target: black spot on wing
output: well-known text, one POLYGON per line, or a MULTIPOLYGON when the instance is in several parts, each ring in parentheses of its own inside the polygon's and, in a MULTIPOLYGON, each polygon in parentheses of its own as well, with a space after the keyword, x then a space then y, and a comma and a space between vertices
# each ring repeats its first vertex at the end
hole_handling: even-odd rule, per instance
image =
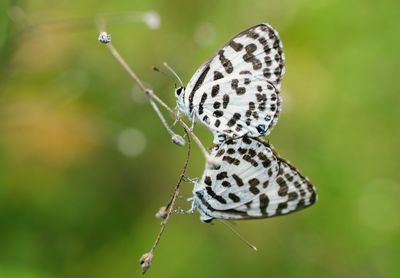
POLYGON ((295 192, 290 192, 288 195, 288 201, 293 201, 297 199, 298 198, 298 194, 295 192))
POLYGON ((236 183, 239 187, 244 185, 243 181, 238 175, 234 174, 232 176, 236 183))
POLYGON ((240 202, 240 199, 237 195, 233 193, 229 193, 228 196, 233 202, 236 202, 234 203, 240 202))
POLYGON ((246 32, 246 36, 251 38, 255 40, 256 39, 259 37, 259 34, 254 31, 254 29, 251 29, 246 32))
POLYGON ((228 94, 224 94, 223 99, 223 108, 226 109, 229 103, 230 99, 228 94))
POLYGON ((192 112, 193 108, 193 100, 195 92, 196 92, 203 83, 210 69, 210 68, 209 64, 203 71, 197 80, 192 90, 189 95, 189 111, 192 112))
POLYGON ((232 39, 229 43, 229 46, 237 52, 241 51, 243 49, 243 45, 240 43, 238 43, 233 40, 232 39))
POLYGON ((278 194, 278 195, 284 197, 282 196, 286 196, 288 193, 288 186, 286 182, 282 177, 278 177, 276 181, 279 187, 278 194))
POLYGON ((203 114, 204 104, 207 98, 207 94, 205 93, 203 93, 203 94, 200 101, 199 106, 199 107, 198 111, 199 115, 203 114))
POLYGON ((204 183, 209 186, 213 185, 212 184, 211 177, 210 176, 206 176, 204 179, 204 183))
POLYGON ((258 179, 256 178, 252 178, 254 179, 250 179, 248 182, 250 186, 249 191, 255 195, 259 193, 260 192, 258 188, 256 186, 260 183, 258 179))
POLYGON ((223 116, 224 115, 223 111, 219 110, 215 110, 217 111, 214 111, 213 116, 218 118, 223 116))
POLYGON ((231 187, 231 183, 229 181, 224 180, 224 182, 223 180, 221 184, 223 185, 221 186, 227 187, 231 187))
POLYGON ((232 63, 229 59, 224 56, 224 50, 220 50, 218 53, 219 57, 219 59, 226 72, 229 74, 233 72, 233 67, 232 63))
POLYGON ((254 167, 257 167, 258 165, 257 161, 252 158, 249 154, 244 154, 242 158, 249 163, 254 167))
POLYGON ((220 102, 216 102, 213 104, 213 108, 215 109, 219 109, 221 105, 221 103, 220 102))
POLYGON ((246 136, 245 135, 242 139, 242 140, 245 144, 249 144, 249 145, 253 142, 246 136))
POLYGON ((214 71, 214 81, 220 79, 222 79, 224 77, 222 73, 218 71, 214 71))
POLYGON ((227 172, 225 171, 223 172, 221 172, 216 175, 217 180, 221 180, 227 178, 227 172))
POLYGON ((216 194, 212 189, 211 187, 206 187, 206 190, 208 195, 222 204, 226 204, 227 203, 225 199, 221 196, 216 194))
POLYGON ((256 56, 252 53, 256 51, 257 47, 255 44, 251 43, 251 44, 245 46, 245 50, 246 52, 242 57, 244 61, 248 63, 252 63, 253 68, 254 70, 258 70, 261 69, 262 65, 261 61, 258 58, 257 60, 256 56))
POLYGON ((269 199, 267 195, 263 193, 259 196, 260 210, 261 214, 266 215, 268 215, 267 210, 269 203, 269 199))
POLYGON ((241 118, 241 114, 237 113, 235 113, 232 117, 227 123, 228 128, 229 127, 231 127, 241 118))
POLYGON ((219 92, 220 88, 218 84, 217 84, 213 86, 211 92, 211 96, 213 97, 217 96, 217 95, 219 92))
POLYGON ((260 181, 256 178, 252 178, 254 179, 250 179, 248 182, 250 185, 251 186, 253 187, 258 185, 259 183, 260 185, 260 181))
POLYGON ((230 164, 237 165, 238 165, 240 164, 240 160, 230 156, 225 155, 223 158, 223 161, 225 161, 230 164))
POLYGON ((279 203, 277 208, 276 213, 277 215, 281 215, 283 213, 282 211, 288 207, 288 206, 287 202, 281 202, 283 203, 279 203))
POLYGON ((225 149, 221 149, 217 152, 216 157, 220 157, 221 156, 225 153, 225 149))

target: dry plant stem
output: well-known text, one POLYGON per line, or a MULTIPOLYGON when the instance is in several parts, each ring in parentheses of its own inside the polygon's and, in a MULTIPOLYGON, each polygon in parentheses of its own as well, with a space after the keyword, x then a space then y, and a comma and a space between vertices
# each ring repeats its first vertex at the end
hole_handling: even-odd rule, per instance
MULTIPOLYGON (((179 194, 180 185, 184 180, 189 160, 191 153, 191 141, 189 135, 188 138, 188 149, 186 159, 183 167, 178 181, 175 187, 175 189, 166 207, 167 213, 165 218, 161 223, 161 228, 157 237, 150 251, 153 254, 155 250, 158 245, 169 219, 174 207, 176 201, 179 194)), ((184 129, 186 133, 187 133, 186 129, 184 129)))
POLYGON ((154 110, 158 116, 160 120, 169 134, 172 136, 170 137, 177 136, 170 128, 167 123, 164 117, 156 104, 153 99, 149 98, 149 101, 154 110))
POLYGON ((165 209, 165 215, 163 220, 161 223, 161 228, 151 249, 148 253, 143 254, 140 259, 140 263, 142 268, 142 274, 145 274, 151 266, 155 251, 159 243, 167 225, 170 217, 172 213, 174 206, 179 194, 180 185, 184 181, 186 172, 188 165, 191 153, 191 141, 186 129, 184 130, 188 138, 188 147, 186 159, 183 167, 178 181, 175 187, 175 189, 166 207, 162 207, 165 209))
POLYGON ((106 45, 114 57, 128 73, 131 77, 138 85, 143 92, 149 97, 155 101, 167 110, 180 124, 184 129, 186 133, 190 134, 190 135, 199 147, 206 159, 206 161, 209 161, 209 155, 207 151, 198 138, 181 118, 164 102, 151 90, 146 87, 125 61, 111 43, 106 44, 106 45))
POLYGON ((95 16, 77 17, 73 18, 51 19, 52 18, 47 19, 39 18, 39 17, 28 20, 26 18, 27 22, 26 27, 31 28, 43 27, 64 28, 89 27, 95 23, 100 20, 107 20, 107 22, 115 23, 116 22, 125 22, 140 21, 145 13, 135 12, 123 12, 125 13, 105 14, 95 16))
POLYGON ((136 75, 130 68, 124 60, 119 54, 113 46, 110 47, 111 43, 107 44, 107 45, 113 55, 117 60, 124 68, 135 81, 143 92, 148 96, 150 104, 156 113, 169 134, 173 137, 178 135, 173 132, 169 127, 164 117, 160 111, 158 107, 149 93, 150 90, 146 88, 139 78, 136 75))

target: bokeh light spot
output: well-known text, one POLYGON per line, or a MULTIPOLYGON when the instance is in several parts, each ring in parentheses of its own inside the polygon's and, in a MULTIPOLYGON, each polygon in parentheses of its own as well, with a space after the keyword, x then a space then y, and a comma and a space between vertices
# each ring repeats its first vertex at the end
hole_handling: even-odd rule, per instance
POLYGON ((152 11, 144 14, 143 19, 144 21, 150 29, 158 29, 160 26, 160 17, 158 13, 154 11, 152 11))
POLYGON ((140 131, 136 129, 132 128, 127 128, 120 133, 118 137, 118 143, 117 143, 119 151, 124 155, 132 157, 140 155, 145 149, 146 147, 146 138, 144 134, 140 131))
POLYGON ((216 37, 216 33, 215 29, 213 25, 207 22, 202 22, 204 23, 200 23, 194 33, 194 41, 198 44, 202 46, 210 45, 215 39, 216 37))

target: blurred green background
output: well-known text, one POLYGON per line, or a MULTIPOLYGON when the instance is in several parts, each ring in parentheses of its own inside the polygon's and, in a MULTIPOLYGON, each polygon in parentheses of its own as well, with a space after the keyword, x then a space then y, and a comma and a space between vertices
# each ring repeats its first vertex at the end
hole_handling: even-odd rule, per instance
MULTIPOLYGON (((267 21, 278 30, 284 45, 287 71, 283 81, 284 108, 278 124, 269 138, 279 152, 302 170, 318 188, 319 200, 316 205, 297 214, 265 220, 238 222, 237 229, 259 248, 257 253, 249 249, 220 224, 206 225, 199 222, 198 215, 173 215, 146 277, 400 277, 400 175, 399 166, 400 70, 399 1, 378 1, 291 0, 275 1, 178 1, 20 1, 0 0, 0 277, 140 277, 139 257, 149 250, 159 230, 159 221, 153 217, 159 207, 165 204, 178 178, 186 150, 171 144, 168 135, 136 86, 97 38, 98 34, 92 17, 107 14, 129 14, 130 20, 110 16, 107 29, 112 35, 114 44, 142 79, 168 103, 174 107, 173 82, 152 71, 151 67, 168 60, 186 83, 199 65, 235 34, 254 24, 267 21)), ((189 172, 192 177, 200 176, 205 165, 202 155, 195 146, 189 172)), ((206 129, 197 125, 196 132, 207 146, 212 141, 206 129)), ((189 198, 193 186, 184 183, 182 195, 189 198)), ((190 204, 181 198, 178 205, 186 209, 190 204)))

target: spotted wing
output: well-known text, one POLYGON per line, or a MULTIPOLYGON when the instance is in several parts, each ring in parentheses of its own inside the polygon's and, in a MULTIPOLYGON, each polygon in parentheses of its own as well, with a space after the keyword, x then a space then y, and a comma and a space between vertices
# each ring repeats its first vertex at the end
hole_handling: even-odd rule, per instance
POLYGON ((206 169, 203 175, 201 188, 195 188, 195 191, 203 190, 205 198, 212 207, 220 210, 224 210, 234 208, 244 204, 250 201, 266 188, 270 187, 279 170, 277 159, 271 148, 265 146, 263 143, 248 137, 243 137, 238 139, 225 141, 218 150, 214 150, 212 154, 219 162, 220 166, 215 169, 206 169))
POLYGON ((220 219, 248 219, 263 218, 287 214, 301 209, 311 205, 316 201, 316 191, 307 178, 301 175, 299 171, 288 162, 278 156, 274 151, 271 146, 259 140, 245 137, 234 141, 229 139, 214 155, 223 159, 220 169, 207 169, 203 175, 202 182, 194 192, 197 199, 199 209, 203 220, 220 219))
MULTIPOLYGON (((315 203, 317 196, 315 188, 306 177, 302 176, 297 169, 286 161, 279 159, 279 173, 272 186, 250 202, 241 207, 237 207, 236 210, 243 213, 247 213, 247 219, 271 217, 288 214, 305 208, 315 203)), ((229 219, 229 211, 227 216, 229 219)))
POLYGON ((245 74, 264 79, 272 84, 279 90, 282 77, 284 73, 284 56, 280 39, 277 31, 267 24, 259 24, 248 29, 240 33, 233 38, 197 70, 189 82, 186 88, 186 103, 190 106, 193 99, 196 93, 202 86, 214 81, 233 75, 245 74))
MULTIPOLYGON (((223 134, 233 138, 239 137, 244 135, 257 136, 268 134, 276 123, 280 112, 280 108, 281 100, 279 91, 269 82, 264 79, 255 78, 250 75, 241 75, 234 77, 221 79, 216 82, 212 82, 200 88, 192 102, 195 104, 197 117, 213 132, 215 137, 219 137, 223 134)), ((214 142, 218 142, 220 138, 216 138, 214 142)))

